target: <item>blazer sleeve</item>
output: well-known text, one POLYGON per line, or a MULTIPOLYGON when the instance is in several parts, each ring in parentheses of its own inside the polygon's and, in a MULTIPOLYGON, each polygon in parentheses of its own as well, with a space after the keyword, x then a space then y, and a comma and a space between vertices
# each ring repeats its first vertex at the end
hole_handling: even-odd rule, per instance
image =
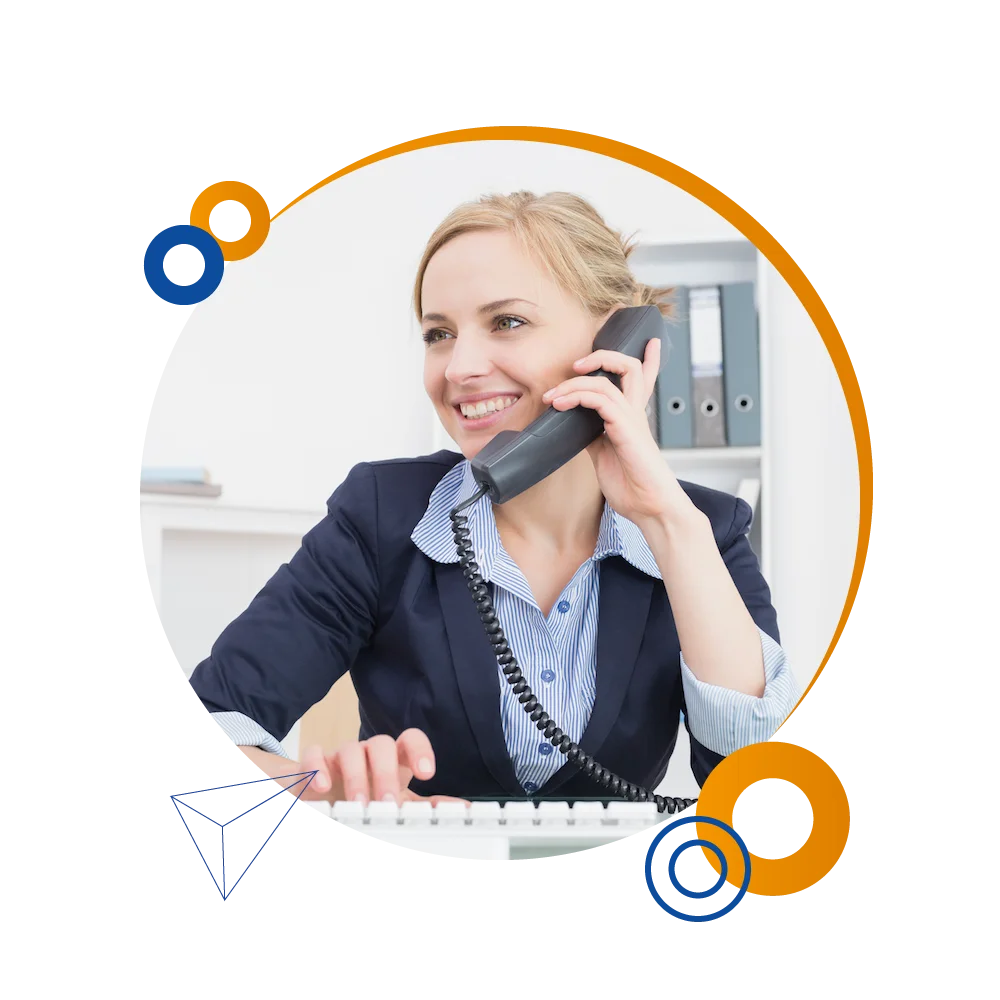
POLYGON ((254 722, 277 740, 282 740, 308 708, 323 698, 338 678, 350 669, 359 651, 370 641, 375 625, 378 604, 377 499, 372 466, 363 463, 354 467, 327 502, 327 516, 304 536, 297 553, 272 576, 243 613, 225 628, 189 681, 208 711, 215 713, 237 713, 254 722))
POLYGON ((761 643, 766 686, 761 697, 702 682, 695 677, 680 654, 685 704, 685 722, 692 737, 692 767, 697 777, 700 769, 706 776, 721 757, 749 744, 768 740, 794 707, 799 696, 798 686, 781 646, 775 611, 771 603, 770 594, 747 536, 753 512, 743 500, 736 499, 731 525, 719 542, 720 553, 741 596, 757 627, 761 643), (697 753, 699 768, 694 768, 697 753))

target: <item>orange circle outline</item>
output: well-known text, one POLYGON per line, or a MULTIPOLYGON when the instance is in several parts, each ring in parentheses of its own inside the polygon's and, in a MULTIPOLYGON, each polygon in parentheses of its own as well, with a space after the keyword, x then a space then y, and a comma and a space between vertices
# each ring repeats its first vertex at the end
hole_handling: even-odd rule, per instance
POLYGON ((255 189, 244 183, 235 181, 222 181, 209 186, 199 194, 191 208, 190 223, 212 235, 221 248, 224 260, 228 262, 244 259, 257 251, 268 237, 271 221, 265 200, 255 189), (209 221, 212 210, 220 203, 229 200, 235 201, 247 208, 251 219, 249 231, 239 240, 230 242, 219 239, 210 228, 209 221))
POLYGON ((360 159, 325 178, 294 199, 274 216, 272 221, 314 192, 335 180, 363 167, 399 154, 451 143, 499 140, 541 142, 587 150, 630 164, 662 178, 689 193, 714 210, 744 235, 774 267, 796 294, 822 338, 838 375, 847 403, 857 450, 860 494, 858 538, 854 565, 845 603, 833 636, 819 667, 789 717, 802 702, 828 662, 844 629, 858 591, 870 540, 873 508, 873 470, 870 432, 859 384, 845 345, 828 311, 814 288, 796 263, 772 235, 745 210, 711 185, 678 165, 634 146, 584 132, 535 126, 488 126, 442 132, 401 143, 360 159))
MULTIPOLYGON (((740 795, 755 782, 771 778, 786 780, 797 786, 808 797, 813 813, 813 827, 805 843, 791 856, 776 859, 760 858, 750 853, 751 875, 747 891, 760 895, 784 895, 800 891, 820 880, 834 867, 846 844, 851 820, 847 796, 837 775, 820 757, 797 745, 780 742, 767 742, 749 745, 724 758, 711 772, 701 790, 697 809, 698 815, 711 817, 732 826, 734 807, 740 795)), ((696 823, 699 836, 714 843, 724 852, 728 864, 727 881, 739 889, 745 875, 742 854, 734 850, 729 837, 713 825, 696 823)), ((703 847, 703 854, 718 874, 722 866, 713 853, 703 847)))

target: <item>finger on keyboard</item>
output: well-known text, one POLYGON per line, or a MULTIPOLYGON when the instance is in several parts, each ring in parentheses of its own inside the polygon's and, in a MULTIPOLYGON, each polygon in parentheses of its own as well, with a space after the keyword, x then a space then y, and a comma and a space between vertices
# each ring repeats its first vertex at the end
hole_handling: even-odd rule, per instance
POLYGON ((400 798, 399 775, 399 763, 396 741, 386 734, 378 734, 366 740, 362 744, 365 748, 371 780, 371 797, 373 801, 391 801, 398 804, 400 798))
POLYGON ((344 792, 344 796, 347 800, 368 803, 370 796, 367 761, 363 745, 355 741, 346 744, 339 749, 336 756, 336 762, 341 775, 344 792))
POLYGON ((418 780, 426 780, 433 776, 436 768, 434 756, 429 738, 420 730, 416 728, 411 728, 402 732, 396 741, 399 761, 400 765, 406 766, 418 780))
POLYGON ((307 748, 301 759, 302 771, 312 771, 316 772, 309 783, 305 794, 311 795, 321 795, 329 791, 331 787, 326 761, 321 747, 314 745, 307 748))

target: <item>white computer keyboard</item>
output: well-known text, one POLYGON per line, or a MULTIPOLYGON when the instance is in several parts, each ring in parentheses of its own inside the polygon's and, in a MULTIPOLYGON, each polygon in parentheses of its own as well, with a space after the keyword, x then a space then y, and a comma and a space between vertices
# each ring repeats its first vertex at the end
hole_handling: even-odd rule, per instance
POLYGON ((428 802, 405 802, 400 806, 392 802, 373 802, 367 805, 357 802, 309 803, 341 824, 382 839, 432 853, 464 857, 501 858, 526 858, 566 853, 598 846, 652 827, 670 817, 659 813, 653 803, 581 801, 506 801, 482 801, 469 804, 446 802, 433 806, 428 802))

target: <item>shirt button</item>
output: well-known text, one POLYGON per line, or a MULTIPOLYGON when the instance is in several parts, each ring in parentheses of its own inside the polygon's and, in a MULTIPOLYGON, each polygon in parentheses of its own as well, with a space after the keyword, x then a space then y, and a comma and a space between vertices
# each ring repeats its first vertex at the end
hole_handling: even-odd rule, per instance
POLYGON ((550 669, 546 669, 541 672, 541 677, 542 681, 547 682, 551 682, 555 679, 556 675, 554 671, 550 669))
POLYGON ((546 756, 552 753, 554 748, 550 743, 542 743, 538 748, 538 752, 542 755, 546 756))
POLYGON ((557 609, 560 613, 564 614, 569 611, 571 606, 568 601, 562 600, 557 604, 557 609))
POLYGON ((533 782, 529 781, 523 785, 525 792, 532 793, 537 791, 539 786, 533 782))

